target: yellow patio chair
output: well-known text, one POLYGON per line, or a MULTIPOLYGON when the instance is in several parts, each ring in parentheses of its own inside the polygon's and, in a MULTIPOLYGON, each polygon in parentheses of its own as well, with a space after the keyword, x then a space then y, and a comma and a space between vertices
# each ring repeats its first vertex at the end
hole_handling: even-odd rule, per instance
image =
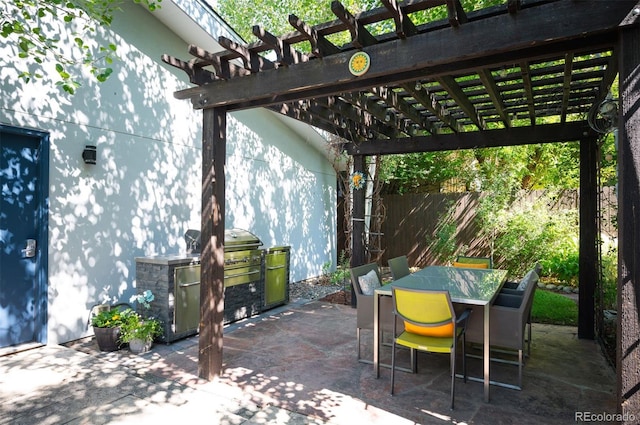
POLYGON ((408 264, 408 260, 406 256, 400 256, 388 260, 389 267, 394 281, 399 279, 410 274, 410 269, 408 264))
MULTIPOLYGON (((463 380, 466 382, 465 329, 470 310, 466 310, 457 318, 448 291, 433 291, 392 287, 392 297, 394 306, 395 320, 404 320, 405 330, 400 334, 394 333, 394 338, 392 346, 391 385, 391 394, 394 395, 396 344, 412 349, 412 354, 415 350, 438 353, 450 353, 451 381, 451 409, 454 409, 454 400, 456 369, 456 345, 461 341, 462 353, 463 380)), ((412 361, 417 357, 412 355, 412 361)))
POLYGON ((483 268, 489 269, 493 268, 492 259, 489 257, 480 257, 462 256, 458 256, 455 261, 454 264, 455 267, 483 268))

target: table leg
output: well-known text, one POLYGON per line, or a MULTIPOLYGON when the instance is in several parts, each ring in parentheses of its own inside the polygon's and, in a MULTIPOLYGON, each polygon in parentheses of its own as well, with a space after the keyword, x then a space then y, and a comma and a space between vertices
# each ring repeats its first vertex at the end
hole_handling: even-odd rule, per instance
POLYGON ((379 364, 379 338, 380 334, 379 313, 379 303, 380 295, 374 292, 374 299, 373 334, 374 332, 373 341, 373 360, 374 372, 375 378, 379 378, 379 373, 380 369, 379 364))
POLYGON ((485 402, 489 402, 490 396, 490 328, 490 310, 491 304, 487 303, 484 307, 484 336, 483 351, 484 373, 484 396, 485 402))

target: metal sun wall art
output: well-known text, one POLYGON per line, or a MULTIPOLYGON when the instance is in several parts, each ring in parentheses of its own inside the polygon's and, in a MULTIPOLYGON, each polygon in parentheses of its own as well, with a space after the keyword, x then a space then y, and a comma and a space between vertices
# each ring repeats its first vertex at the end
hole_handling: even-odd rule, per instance
POLYGON ((364 174, 361 172, 355 172, 351 174, 350 181, 350 187, 353 189, 357 190, 361 189, 365 186, 366 180, 364 174))
POLYGON ((359 51, 352 55, 349 61, 349 71, 355 76, 360 76, 366 73, 370 67, 371 61, 369 55, 363 51, 359 51))

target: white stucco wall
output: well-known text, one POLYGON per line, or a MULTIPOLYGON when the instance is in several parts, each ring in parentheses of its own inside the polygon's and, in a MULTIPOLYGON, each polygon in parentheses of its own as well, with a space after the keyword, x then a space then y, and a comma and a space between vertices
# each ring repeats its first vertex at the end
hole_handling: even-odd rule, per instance
MULTIPOLYGON (((125 5, 123 13, 117 15, 110 30, 97 32, 117 45, 122 60, 113 65, 114 73, 107 82, 101 84, 87 78, 74 96, 68 96, 52 85, 50 78, 27 84, 18 81, 18 70, 22 65, 12 47, 0 45, 3 64, 0 70, 0 123, 50 132, 49 198, 48 343, 58 343, 87 335, 87 318, 92 305, 104 302, 127 301, 135 291, 135 257, 157 254, 177 254, 185 251, 183 236, 186 229, 200 227, 201 163, 201 112, 193 111, 189 102, 174 99, 173 92, 189 86, 184 75, 159 63, 163 52, 188 60, 187 42, 180 39, 139 6, 125 5), (80 156, 86 144, 97 144, 97 165, 85 165, 80 156)), ((324 262, 336 262, 335 172, 324 156, 267 110, 234 112, 228 119, 227 201, 226 226, 244 228, 258 234, 266 247, 283 244, 292 246, 292 281, 320 274, 324 262)))

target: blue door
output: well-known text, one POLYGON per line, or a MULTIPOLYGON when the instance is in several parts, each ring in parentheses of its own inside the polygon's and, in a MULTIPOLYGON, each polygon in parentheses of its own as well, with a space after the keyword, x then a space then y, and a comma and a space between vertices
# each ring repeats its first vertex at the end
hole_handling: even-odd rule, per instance
POLYGON ((46 191, 48 187, 47 166, 48 139, 46 134, 38 132, 0 125, 0 348, 9 347, 32 342, 46 342, 46 311, 47 299, 46 295, 47 201, 46 191))

